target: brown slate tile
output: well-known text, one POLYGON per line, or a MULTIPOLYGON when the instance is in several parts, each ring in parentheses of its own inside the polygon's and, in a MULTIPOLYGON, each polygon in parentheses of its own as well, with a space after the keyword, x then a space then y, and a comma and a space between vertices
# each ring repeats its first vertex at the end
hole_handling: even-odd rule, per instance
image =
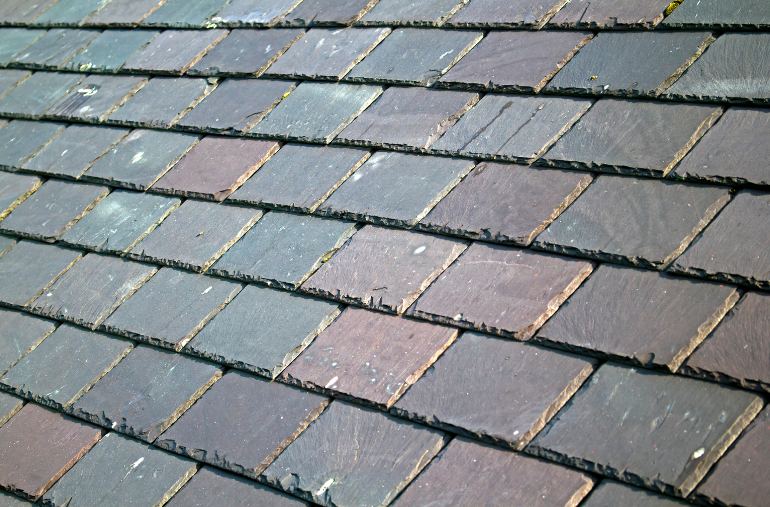
MULTIPOLYGON (((150 30, 126 30, 115 29, 106 30, 91 42, 84 50, 79 53, 65 65, 63 69, 84 72, 116 73, 127 61, 157 36, 161 32, 150 30)), ((116 0, 112 0, 109 6, 116 0)))
POLYGON ((4 69, 0 71, 0 100, 14 88, 33 74, 29 71, 18 69, 4 69))
POLYGON ((59 70, 76 54, 101 33, 99 30, 65 29, 51 29, 25 49, 15 56, 10 63, 16 66, 25 68, 38 69, 59 70))
POLYGON ((474 243, 424 294, 410 310, 409 315, 522 340, 530 339, 543 324, 577 288, 593 269, 592 263, 519 249, 479 243, 474 243))
POLYGON ((0 173, 0 221, 4 218, 43 184, 42 180, 36 176, 6 173, 0 173))
POLYGON ((365 226, 310 278, 300 287, 303 291, 344 302, 391 313, 402 314, 409 306, 467 247, 466 242, 421 233, 371 226, 365 226))
POLYGON ((6 116, 33 119, 37 119, 50 108, 63 96, 76 86, 84 79, 84 75, 48 72, 36 72, 7 94, 0 102, 0 113, 6 116))
POLYGON ((0 7, 0 24, 28 24, 50 7, 57 0, 9 0, 0 7))
POLYGON ((444 24, 450 27, 499 28, 517 28, 521 27, 536 28, 542 27, 568 0, 547 0, 538 2, 534 4, 528 0, 510 0, 502 3, 496 0, 472 0, 444 24))
POLYGON ((20 312, 0 308, 0 375, 4 374, 23 357, 37 346, 56 329, 56 323, 20 312))
POLYGON ((281 375, 282 380, 300 387, 334 395, 339 398, 355 400, 382 409, 389 409, 409 387, 421 377, 424 373, 457 337, 456 329, 349 307, 344 313, 319 335, 314 341, 281 375))
POLYGON ((745 0, 738 3, 715 1, 690 2, 680 5, 661 23, 661 27, 684 28, 716 28, 739 29, 761 29, 770 26, 770 5, 761 0, 745 0))
POLYGON ((388 505, 442 448, 448 438, 441 432, 396 419, 382 413, 341 402, 335 401, 293 444, 289 446, 261 476, 263 481, 302 498, 327 507, 352 507, 362 505, 388 505))
POLYGON ((652 29, 663 20, 665 10, 670 5, 670 0, 571 0, 549 20, 548 27, 569 28, 612 29, 652 29))
POLYGON ((740 297, 734 287, 673 277, 667 274, 619 267, 606 264, 601 266, 569 299, 538 333, 538 339, 566 348, 645 366, 665 368, 673 373, 715 327, 740 297))
POLYGON ((199 272, 205 271, 257 221, 263 214, 262 210, 192 200, 188 200, 177 209, 157 228, 146 238, 139 243, 128 255, 133 258, 168 265, 199 272))
POLYGON ((534 243, 537 248, 650 269, 663 269, 676 259, 713 218, 730 200, 729 189, 656 180, 603 175, 595 180, 576 201, 538 236, 534 243))
POLYGON ((357 21, 380 0, 352 0, 344 2, 339 2, 335 0, 304 0, 277 24, 280 26, 311 26, 315 27, 324 26, 349 26, 357 21))
MULTIPOLYGON (((2 392, 0 395, 0 426, 1 426, 8 422, 23 406, 25 404, 23 400, 15 396, 2 392)), ((0 505, 3 505, 1 498, 0 500, 0 505)))
POLYGON ((48 31, 41 29, 28 29, 19 27, 17 28, 3 28, 0 32, 0 65, 6 66, 14 56, 23 50, 48 31))
POLYGON ((147 78, 136 76, 112 76, 90 75, 69 93, 56 103, 45 115, 50 118, 68 120, 75 120, 93 123, 101 122, 147 83, 147 78))
POLYGON ((0 486, 18 495, 35 501, 41 496, 87 452, 103 436, 103 430, 34 404, 27 404, 20 412, 0 429, 0 486))
POLYGON ((366 25, 439 26, 466 4, 468 0, 426 0, 419 2, 413 2, 409 0, 381 0, 356 24, 366 25))
POLYGON ((0 168, 10 171, 17 170, 25 162, 33 156, 66 128, 66 124, 33 121, 13 120, 0 129, 0 168))
POLYGON ((230 0, 228 4, 212 18, 211 22, 219 26, 236 27, 269 27, 274 25, 303 0, 230 0))
POLYGON ((631 507, 684 507, 691 504, 684 502, 639 488, 627 485, 606 479, 605 478, 592 492, 584 504, 580 504, 584 507, 612 507, 620 505, 631 507))
POLYGON ((205 53, 226 36, 228 32, 224 30, 201 30, 197 31, 185 30, 166 30, 156 37, 142 50, 131 58, 123 65, 122 70, 136 72, 151 72, 155 74, 181 75, 201 59, 205 53))
POLYGON ((753 394, 702 381, 630 368, 607 363, 600 367, 590 380, 527 448, 528 452, 650 489, 682 497, 688 496, 710 468, 762 408, 762 399, 753 394))
POLYGON ((278 383, 270 382, 239 372, 229 372, 209 389, 194 406, 190 409, 155 442, 157 446, 254 479, 314 420, 323 412, 329 402, 327 398, 278 383), (254 418, 255 411, 263 415, 254 418))
POLYGON ((397 507, 414 507, 432 505, 455 507, 466 505, 485 505, 489 506, 524 505, 535 507, 575 507, 594 485, 594 479, 585 474, 540 460, 475 443, 463 438, 456 438, 447 447, 427 468, 420 476, 415 479, 392 506, 397 507))
POLYGON ((204 28, 208 25, 208 20, 225 6, 229 0, 168 0, 140 23, 142 27, 187 28, 204 28))
POLYGON ((85 26, 102 26, 130 28, 134 27, 163 4, 165 0, 112 0, 110 3, 94 15, 85 21, 85 26))
POLYGON ((59 27, 76 26, 80 26, 84 20, 97 12, 111 0, 59 0, 33 21, 31 25, 36 26, 59 27))

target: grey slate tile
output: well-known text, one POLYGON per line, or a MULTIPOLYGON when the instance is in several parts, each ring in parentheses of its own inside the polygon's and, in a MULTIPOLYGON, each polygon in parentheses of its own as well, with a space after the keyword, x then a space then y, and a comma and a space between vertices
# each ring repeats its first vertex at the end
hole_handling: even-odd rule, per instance
POLYGON ((5 490, 0 490, 0 507, 29 507, 35 505, 30 502, 12 494, 5 492, 5 490))
POLYGON ((279 26, 311 26, 315 27, 324 26, 349 26, 357 21, 380 0, 352 0, 345 2, 339 2, 335 0, 304 0, 278 23, 279 26))
MULTIPOLYGON (((24 404, 23 400, 15 396, 2 392, 0 395, 0 427, 6 423, 21 409, 24 404)), ((0 505, 2 505, 1 500, 0 505)))
POLYGON ((31 26, 61 27, 82 25, 83 21, 103 8, 111 0, 59 0, 32 22, 31 26))
POLYGON ((65 130, 66 124, 43 122, 36 122, 20 120, 13 120, 0 130, 0 168, 12 171, 19 168, 55 137, 65 130))
POLYGON ((136 76, 112 76, 90 75, 69 93, 60 99, 45 115, 54 119, 73 120, 95 123, 101 122, 147 83, 147 78, 136 76))
POLYGON ((693 28, 738 29, 760 29, 770 27, 770 5, 761 0, 743 0, 739 2, 726 2, 718 0, 702 0, 698 2, 685 2, 679 6, 661 23, 661 27, 672 28, 693 28))
POLYGON ((272 211, 267 214, 221 257, 210 269, 211 274, 261 283, 294 291, 356 232, 356 224, 351 222, 272 211))
POLYGON ((374 25, 439 26, 466 4, 469 0, 426 0, 419 2, 414 2, 410 0, 381 0, 356 24, 363 25, 374 25))
POLYGON ((165 3, 163 0, 112 0, 109 4, 92 16, 84 21, 85 26, 108 26, 111 28, 119 27, 126 28, 133 28, 140 22, 165 3))
POLYGON ((84 79, 85 75, 45 72, 36 72, 6 95, 0 102, 0 114, 8 116, 33 119, 37 119, 66 94, 84 79))
POLYGON ((269 27, 274 25, 303 0, 230 0, 227 5, 212 18, 211 22, 219 26, 236 27, 269 27))
POLYGON ((67 69, 81 72, 91 72, 114 73, 120 69, 126 61, 152 41, 160 32, 152 30, 105 30, 63 67, 67 69))
POLYGON ((47 31, 43 29, 29 29, 18 27, 20 28, 4 28, 0 29, 0 65, 7 65, 11 61, 13 57, 26 48, 44 34, 47 31))
POLYGON ((605 479, 596 487, 583 505, 585 507, 610 507, 618 505, 622 505, 630 507, 683 507, 690 504, 636 487, 605 479))
POLYGON ((629 368, 606 362, 527 448, 528 452, 650 489, 682 497, 688 496, 710 468, 762 408, 762 399, 753 394, 702 381, 629 368))
POLYGON ((0 308, 0 375, 4 374, 23 357, 37 346, 56 329, 56 323, 24 313, 0 308))
POLYGON ((141 22, 141 26, 146 27, 204 28, 207 24, 207 20, 221 10, 224 6, 228 4, 229 0, 168 0, 148 16, 141 22))
POLYGON ((150 72, 157 74, 180 75, 202 58, 205 53, 227 35, 227 30, 166 30, 156 37, 140 51, 132 57, 123 65, 122 70, 134 72, 150 72))
POLYGON ((516 28, 523 27, 540 28, 569 0, 546 0, 534 3, 527 0, 510 0, 502 3, 496 0, 472 0, 446 22, 445 26, 458 27, 491 28, 516 28))
POLYGON ((664 12, 671 2, 667 0, 570 0, 549 20, 547 27, 570 28, 613 29, 652 29, 664 19, 664 12))
POLYGON ((28 24, 57 1, 55 0, 8 0, 0 9, 0 24, 28 24))
POLYGON ((4 69, 0 71, 0 100, 19 84, 32 75, 29 71, 13 69, 4 69))
POLYGON ((0 235, 0 258, 11 249, 10 248, 16 244, 18 238, 14 238, 0 235))
MULTIPOLYGON (((2 172, 0 175, 0 221, 4 218, 17 206, 33 193, 37 189, 43 184, 42 180, 36 176, 16 174, 2 172)), ((6 250, 4 248, 0 251, 6 250)))
POLYGON ((101 33, 97 30, 65 29, 51 29, 25 49, 19 53, 11 60, 11 64, 25 68, 57 70, 61 69, 73 56, 79 52, 101 33))
POLYGON ((317 209, 316 214, 332 216, 393 226, 410 227, 420 221, 473 167, 474 161, 380 151, 374 154, 325 201, 317 209))
POLYGON ((730 200, 728 189, 721 187, 703 186, 665 181, 614 176, 601 176, 593 182, 575 202, 538 236, 534 243, 537 248, 651 269, 665 268, 682 253, 697 235, 730 200))

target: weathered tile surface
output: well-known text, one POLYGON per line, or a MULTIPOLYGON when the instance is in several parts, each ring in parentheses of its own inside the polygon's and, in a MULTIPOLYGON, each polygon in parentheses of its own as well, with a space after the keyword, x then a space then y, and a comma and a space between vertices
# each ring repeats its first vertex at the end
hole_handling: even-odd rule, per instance
POLYGON ((5 65, 9 63, 14 56, 26 48, 46 32, 46 30, 42 29, 10 28, 3 28, 0 32, 0 64, 5 65))
POLYGON ((141 26, 162 27, 195 28, 201 28, 205 27, 207 20, 223 8, 228 2, 228 0, 169 0, 142 21, 141 26))
POLYGON ((80 258, 81 252, 33 242, 21 241, 0 258, 0 300, 7 305, 15 307, 25 307, 34 301, 47 287, 80 258))
POLYGON ((237 27, 266 27, 273 26, 279 20, 303 0, 229 0, 230 2, 210 20, 220 26, 237 27))
POLYGON ((118 71, 124 63, 157 36, 161 32, 150 30, 106 30, 96 38, 82 51, 73 57, 63 68, 83 72, 104 72, 113 73, 118 71))
POLYGON ((734 29, 741 28, 747 29, 764 28, 770 25, 770 6, 762 0, 743 0, 739 2, 726 2, 718 0, 702 0, 698 2, 685 2, 681 5, 661 23, 661 27, 672 28, 730 28, 734 29))
POLYGON ((58 123, 24 121, 20 120, 13 120, 0 130, 0 167, 9 170, 14 170, 20 168, 22 164, 28 160, 65 129, 66 125, 58 123))
POLYGON ((57 0, 12 0, 7 2, 0 8, 0 21, 7 24, 28 24, 52 5, 57 0))
POLYGON ((21 358, 40 344, 56 327, 54 322, 46 320, 20 312, 4 309, 0 309, 0 374, 3 374, 21 358))
POLYGON ((301 290, 369 308, 401 314, 468 246, 465 242, 421 233, 371 226, 367 226, 362 229, 313 275, 303 285, 301 290))
POLYGON ((496 28, 527 27, 537 28, 542 27, 568 0, 546 0, 534 3, 528 0, 510 0, 503 2, 496 0, 472 0, 446 22, 446 26, 461 27, 496 28))
POLYGON ((593 490, 583 506, 586 507, 613 507, 618 505, 622 505, 630 507, 683 507, 690 504, 686 503, 655 493, 642 489, 606 479, 593 490))
POLYGON ((688 495, 732 442, 762 408, 762 400, 753 394, 701 381, 629 368, 607 363, 598 370, 587 384, 534 440, 528 448, 529 452, 651 489, 683 497, 688 495))
POLYGON ((123 70, 138 72, 146 72, 150 71, 154 74, 163 74, 180 75, 193 65, 211 48, 227 35, 227 30, 203 30, 199 31, 185 30, 166 30, 152 40, 145 48, 129 59, 123 66, 123 70))
POLYGON ((15 65, 28 68, 56 70, 60 69, 77 53, 101 33, 97 30, 63 29, 51 29, 25 49, 16 55, 11 62, 15 65))
MULTIPOLYGON (((1 426, 8 422, 24 405, 24 400, 12 395, 2 392, 0 395, 0 426, 1 426)), ((0 501, 0 505, 2 505, 2 501, 0 501)))
POLYGON ((113 0, 94 15, 85 21, 85 25, 101 26, 108 25, 111 27, 134 27, 163 4, 163 0, 113 0))
POLYGON ((75 26, 79 25, 87 18, 109 3, 110 0, 59 0, 33 21, 32 25, 53 27, 58 26, 75 26))
POLYGON ((85 75, 45 72, 36 72, 22 83, 16 87, 0 101, 0 113, 10 116, 37 119, 81 81, 85 75))
POLYGON ((463 6, 468 0, 426 0, 419 2, 413 2, 409 0, 380 0, 358 23, 365 25, 390 25, 437 26, 442 24, 463 6))
POLYGON ((669 0, 572 0, 564 5, 549 21, 548 26, 563 28, 619 29, 639 28, 646 29, 655 27, 664 17, 664 11, 670 4, 669 0))
POLYGON ((303 0, 303 2, 288 13, 278 24, 282 26, 348 26, 357 21, 376 4, 379 0, 352 0, 344 2, 339 2, 335 0, 303 0))
POLYGON ((76 120, 91 122, 101 122, 127 100, 147 82, 147 78, 136 76, 109 76, 91 75, 60 100, 47 112, 47 116, 59 119, 76 120))
POLYGON ((0 100, 2 98, 21 82, 32 75, 30 71, 15 69, 4 69, 0 71, 0 100))
POLYGON ((38 188, 42 185, 42 180, 35 176, 6 173, 4 172, 0 174, 0 221, 4 218, 17 206, 32 194, 38 188))
POLYGON ((270 382, 239 372, 230 372, 212 386, 193 407, 192 407, 155 442, 158 446, 255 479, 327 406, 328 398, 274 382, 270 382), (254 418, 255 411, 262 416, 254 418))
POLYGON ((11 249, 10 248, 16 244, 18 238, 14 238, 6 236, 0 235, 0 258, 11 249))
POLYGON ((33 505, 30 501, 24 500, 17 496, 7 492, 4 490, 0 490, 0 506, 5 507, 29 507, 33 505))

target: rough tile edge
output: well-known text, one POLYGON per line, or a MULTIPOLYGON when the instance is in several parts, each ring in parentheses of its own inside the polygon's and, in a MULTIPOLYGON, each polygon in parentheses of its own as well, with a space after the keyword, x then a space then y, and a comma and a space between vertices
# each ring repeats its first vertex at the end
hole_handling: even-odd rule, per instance
MULTIPOLYGON (((32 188, 21 195, 4 210, 0 210, 0 222, 6 217, 20 204, 30 196, 38 189, 43 185, 43 180, 38 178, 38 181, 34 184, 32 188)), ((4 252, 8 250, 7 249, 0 253, 0 258, 4 252)))
MULTIPOLYGON (((200 51, 186 64, 179 69, 148 68, 126 67, 125 65, 130 59, 125 62, 120 68, 121 71, 133 73, 174 76, 182 76, 194 65, 199 61, 212 49, 229 34, 229 30, 222 30, 218 37, 200 51)), ((139 54, 138 50, 131 58, 139 54)))
POLYGON ((732 273, 720 272, 713 272, 698 268, 683 266, 674 261, 667 271, 673 274, 714 281, 737 285, 750 288, 755 288, 764 291, 770 291, 770 278, 764 279, 732 273))
MULTIPOLYGON (((349 19, 348 23, 344 23, 333 21, 326 21, 318 22, 313 19, 309 22, 301 23, 293 23, 290 21, 283 20, 274 26, 279 27, 297 28, 308 27, 348 27, 353 26, 356 22, 373 8, 379 0, 369 0, 367 5, 356 15, 349 19)), ((293 10, 288 13, 292 14, 293 10)))
POLYGON ((522 22, 498 22, 494 21, 488 22, 452 22, 451 17, 443 26, 455 28, 470 28, 493 29, 522 28, 527 28, 537 30, 541 29, 563 6, 567 4, 570 0, 561 0, 554 7, 532 23, 522 22))
MULTIPOLYGON (((293 2, 280 13, 269 20, 265 22, 243 21, 235 21, 227 22, 218 17, 219 12, 209 18, 205 24, 205 28, 212 28, 216 27, 225 28, 270 28, 274 26, 283 19, 303 1, 301 0, 293 0, 293 2)), ((220 11, 225 9, 228 5, 225 5, 220 11)))
MULTIPOLYGON (((18 310, 24 310, 30 313, 35 313, 31 305, 62 276, 74 265, 82 258, 85 252, 80 252, 76 250, 68 249, 78 254, 68 265, 37 293, 21 305, 3 301, 2 306, 18 310)), ((48 320, 54 320, 53 318, 48 320)))
POLYGON ((755 391, 761 394, 770 394, 770 382, 756 379, 738 378, 722 372, 712 371, 706 369, 693 367, 686 362, 677 370, 677 374, 730 386, 737 387, 746 390, 755 391))
POLYGON ((584 29, 608 31, 623 30, 651 30, 661 23, 666 15, 664 11, 662 11, 653 18, 647 20, 641 19, 634 22, 624 22, 618 23, 616 18, 610 18, 615 19, 615 23, 611 25, 602 22, 590 21, 585 22, 579 21, 575 23, 568 21, 563 22, 559 24, 548 22, 545 27, 549 29, 562 29, 575 30, 584 29))
MULTIPOLYGON (((377 20, 367 21, 363 21, 360 19, 353 25, 362 27, 373 26, 415 27, 440 27, 471 0, 458 0, 455 6, 448 12, 444 14, 437 19, 432 21, 430 20, 405 20, 401 21, 397 20, 385 20, 381 21, 377 20)), ((311 499, 311 501, 317 501, 312 499, 311 499)))

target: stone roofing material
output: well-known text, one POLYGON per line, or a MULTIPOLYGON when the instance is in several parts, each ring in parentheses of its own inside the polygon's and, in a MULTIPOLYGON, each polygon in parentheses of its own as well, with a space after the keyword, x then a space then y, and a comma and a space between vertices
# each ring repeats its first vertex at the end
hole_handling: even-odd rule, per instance
POLYGON ((90 75, 69 93, 63 97, 47 111, 46 116, 56 119, 69 120, 77 120, 96 123, 101 122, 147 83, 147 79, 143 77, 123 76, 112 76, 90 75))
POLYGON ((11 63, 25 68, 38 69, 59 70, 77 53, 101 33, 97 30, 53 29, 47 32, 14 57, 11 63))
POLYGON ((351 25, 372 8, 380 0, 351 0, 343 3, 336 0, 304 0, 277 24, 281 26, 326 26, 351 25))
POLYGON ((36 72, 6 95, 0 102, 0 114, 22 118, 37 119, 49 109, 62 97, 68 93, 84 79, 83 75, 48 72, 36 72))
POLYGON ((53 27, 57 26, 80 25, 88 18, 97 12, 111 1, 109 0, 59 0, 39 16, 30 24, 33 26, 44 26, 53 27))
POLYGON ((166 30, 153 39, 149 44, 126 62, 122 68, 127 71, 140 72, 146 72, 151 71, 157 74, 181 75, 198 61, 210 48, 214 46, 228 34, 226 30, 191 31, 187 30, 166 30))

